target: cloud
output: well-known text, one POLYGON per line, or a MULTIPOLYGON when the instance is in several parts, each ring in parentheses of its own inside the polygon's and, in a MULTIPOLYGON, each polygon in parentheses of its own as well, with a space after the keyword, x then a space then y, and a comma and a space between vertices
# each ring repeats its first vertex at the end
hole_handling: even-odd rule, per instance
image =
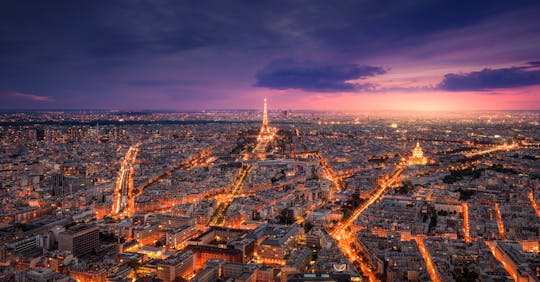
POLYGON ((450 73, 445 75, 443 81, 438 85, 438 89, 450 91, 481 91, 500 88, 512 88, 526 86, 536 85, 540 84, 540 70, 536 69, 535 68, 538 62, 531 62, 526 66, 495 69, 485 68, 483 70, 467 73, 460 74, 450 73))
POLYGON ((182 86, 198 84, 198 82, 192 80, 180 79, 136 79, 138 80, 133 80, 125 81, 125 84, 132 86, 141 87, 154 87, 165 86, 163 87, 172 86, 182 86))
MULTIPOLYGON (((204 0, 200 1, 148 0, 124 1, 2 1, 0 13, 0 93, 8 94, 15 89, 28 89, 55 98, 55 106, 78 108, 94 105, 121 107, 125 97, 136 91, 157 95, 164 91, 190 89, 184 93, 206 93, 220 99, 220 92, 230 87, 251 93, 255 70, 277 58, 287 57, 326 62, 365 62, 369 64, 388 66, 408 72, 407 65, 412 66, 411 72, 422 68, 457 67, 464 61, 466 65, 505 64, 509 62, 535 61, 540 41, 535 33, 540 27, 537 15, 540 10, 540 2, 489 0, 467 1, 392 0, 388 1, 341 1, 331 2, 322 0, 228 1, 204 0), (194 85, 171 80, 150 80, 163 77, 210 81, 192 92, 194 85), (129 81, 135 78, 145 78, 140 81, 129 81)), ((407 89, 389 89, 382 83, 373 85, 361 80, 351 81, 353 66, 341 66, 337 69, 323 70, 320 64, 296 63, 315 73, 311 77, 316 83, 311 82, 309 73, 296 73, 302 80, 292 83, 279 76, 278 70, 262 69, 255 84, 274 89, 301 89, 307 91, 367 91, 371 92, 416 91, 407 89), (341 72, 339 77, 329 77, 329 73, 341 72)), ((24 107, 29 100, 11 97, 11 106, 3 99, 0 107, 24 107)), ((136 100, 143 107, 158 105, 136 100)), ((399 77, 391 85, 400 85, 399 77)), ((199 107, 208 107, 202 101, 199 107)))
POLYGON ((24 93, 18 92, 13 92, 15 93, 10 93, 10 96, 23 99, 28 100, 39 102, 50 102, 54 101, 51 97, 24 93))
POLYGON ((256 81, 255 86, 281 90, 288 89, 297 89, 309 92, 334 92, 351 91, 367 89, 371 89, 375 86, 368 83, 364 84, 354 83, 348 81, 361 79, 377 75, 383 74, 387 71, 379 67, 366 65, 348 64, 342 64, 322 63, 306 61, 307 62, 299 62, 289 59, 285 60, 277 60, 271 63, 256 74, 256 81))

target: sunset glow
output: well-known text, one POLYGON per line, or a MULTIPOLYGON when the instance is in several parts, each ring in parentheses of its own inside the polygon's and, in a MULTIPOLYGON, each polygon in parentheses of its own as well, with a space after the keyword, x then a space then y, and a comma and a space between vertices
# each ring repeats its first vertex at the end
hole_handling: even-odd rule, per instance
POLYGON ((371 111, 386 110, 426 111, 513 110, 540 110, 540 44, 538 15, 540 8, 536 2, 476 1, 395 2, 385 4, 375 1, 332 4, 322 1, 312 1, 308 4, 295 1, 259 4, 242 2, 187 5, 166 1, 141 5, 127 1, 110 5, 106 3, 26 3, 22 1, 3 2, 1 11, 0 96, 2 109, 83 109, 158 110, 255 109, 264 96, 271 98, 276 109, 371 111))

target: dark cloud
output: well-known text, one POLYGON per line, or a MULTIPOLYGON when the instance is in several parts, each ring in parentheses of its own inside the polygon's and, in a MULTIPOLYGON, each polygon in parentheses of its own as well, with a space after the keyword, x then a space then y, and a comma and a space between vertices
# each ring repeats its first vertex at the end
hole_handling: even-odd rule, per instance
POLYGON ((533 69, 537 62, 530 62, 529 64, 534 66, 515 67, 495 69, 486 68, 480 71, 461 74, 450 73, 445 75, 443 81, 438 85, 438 89, 452 91, 481 91, 500 88, 510 88, 534 85, 540 84, 540 70, 533 69))
POLYGON ((352 91, 372 88, 372 84, 358 84, 347 81, 361 79, 368 77, 385 73, 386 71, 380 67, 354 64, 339 64, 308 62, 299 62, 290 60, 278 60, 273 62, 261 70, 256 75, 256 86, 274 89, 297 89, 305 91, 322 92, 329 92, 352 91))
POLYGON ((398 49, 425 44, 429 36, 445 31, 467 27, 502 14, 522 9, 529 9, 533 11, 538 11, 538 4, 531 1, 516 2, 482 0, 478 1, 439 1, 421 0, 409 1, 392 0, 388 1, 341 1, 334 3, 314 1, 309 1, 309 8, 298 15, 292 27, 303 31, 319 45, 348 56, 354 56, 358 58, 391 52, 398 49))
MULTIPOLYGON (((228 1, 210 0, 193 1, 155 0, 76 1, 9 0, 0 2, 0 92, 38 93, 51 97, 62 106, 79 108, 73 101, 87 101, 93 99, 106 105, 122 99, 110 94, 110 90, 138 78, 148 79, 163 76, 164 81, 134 81, 124 95, 137 92, 132 88, 139 86, 149 93, 157 93, 165 86, 171 88, 177 83, 169 79, 211 81, 230 81, 248 93, 255 70, 282 56, 329 62, 371 62, 391 66, 394 62, 383 61, 387 53, 397 58, 408 48, 415 50, 433 41, 433 36, 449 31, 466 29, 483 22, 493 22, 492 36, 516 46, 536 46, 535 35, 539 25, 537 18, 540 6, 538 1, 520 1, 488 0, 471 1, 393 0, 384 1, 268 0, 257 1, 235 0, 228 1), (517 25, 521 27, 512 39, 497 34, 498 27, 507 27, 513 31, 517 25), (530 17, 515 16, 515 11, 529 11, 530 17)), ((373 85, 347 83, 346 80, 377 74, 381 70, 373 70, 366 66, 305 63, 289 69, 300 81, 287 81, 293 77, 284 73, 288 69, 262 69, 257 75, 257 85, 275 89, 294 88, 309 91, 351 91, 359 89, 373 91, 373 85)), ((216 83, 205 90, 211 95, 217 95, 227 84, 216 83)), ((436 57, 445 51, 436 46, 424 51, 436 57)), ((534 54, 524 54, 518 61, 535 59, 534 54)), ((467 41, 467 45, 481 49, 486 46, 474 46, 467 41)), ((460 39, 448 35, 447 40, 460 39)), ((484 39, 480 44, 493 41, 484 39)), ((493 46, 497 52, 501 46, 493 46)))
POLYGON ((336 4, 325 1, 226 1, 195 1, 189 2, 165 1, 118 1, 96 2, 57 1, 51 2, 22 0, 18 1, 5 1, 0 7, 0 39, 11 42, 7 49, 19 48, 19 42, 35 47, 25 51, 26 56, 60 52, 67 55, 84 56, 89 60, 93 57, 124 57, 132 55, 146 55, 157 56, 161 53, 177 53, 207 47, 214 47, 228 50, 232 49, 241 51, 253 49, 274 50, 295 49, 303 43, 312 43, 331 52, 353 53, 357 56, 370 56, 378 52, 424 43, 425 36, 441 31, 470 25, 493 15, 534 6, 534 2, 522 1, 513 4, 506 1, 431 1, 427 0, 405 1, 340 1, 336 4))

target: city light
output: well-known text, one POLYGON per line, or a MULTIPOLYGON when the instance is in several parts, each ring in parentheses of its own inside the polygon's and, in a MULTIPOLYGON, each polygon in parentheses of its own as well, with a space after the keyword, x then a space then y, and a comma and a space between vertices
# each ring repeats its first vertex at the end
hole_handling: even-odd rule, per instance
POLYGON ((159 1, 3 1, 0 13, 0 281, 164 281, 255 281, 259 282, 354 281, 540 281, 540 19, 540 1, 367 1, 159 1))

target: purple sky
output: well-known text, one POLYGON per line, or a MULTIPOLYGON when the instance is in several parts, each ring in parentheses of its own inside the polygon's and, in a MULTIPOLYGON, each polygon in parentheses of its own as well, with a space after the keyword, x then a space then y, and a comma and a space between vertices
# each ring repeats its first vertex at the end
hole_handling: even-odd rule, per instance
POLYGON ((268 96, 271 108, 336 110, 379 110, 540 109, 540 1, 316 1, 41 1, 9 0, 0 2, 0 109, 163 109, 260 108, 263 96, 268 96))

